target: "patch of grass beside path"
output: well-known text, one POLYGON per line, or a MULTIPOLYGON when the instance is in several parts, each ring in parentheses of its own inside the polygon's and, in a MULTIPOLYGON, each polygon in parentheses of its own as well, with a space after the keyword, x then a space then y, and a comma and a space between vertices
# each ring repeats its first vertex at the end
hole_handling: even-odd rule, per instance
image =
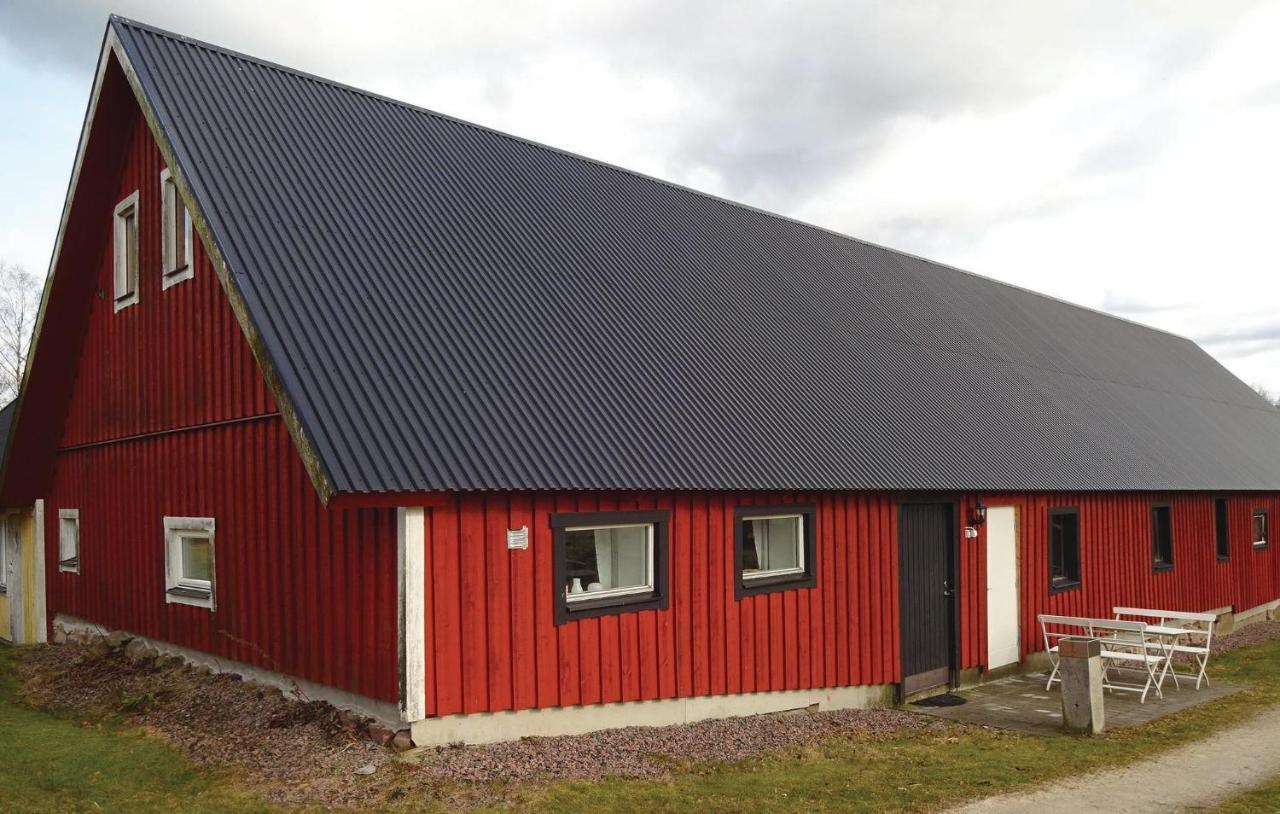
POLYGON ((1260 814, 1268 812, 1275 814, 1280 812, 1280 777, 1276 777, 1262 785, 1226 801, 1214 810, 1219 814, 1260 814))
POLYGON ((158 739, 112 726, 82 724, 75 720, 30 708, 19 701, 12 662, 20 655, 14 648, 0 644, 0 810, 31 812, 125 811, 240 812, 259 812, 271 810, 263 803, 235 786, 232 777, 195 767, 158 739))
MULTIPOLYGON (((934 810, 971 799, 1030 787, 1040 783, 1134 761, 1206 736, 1210 732, 1241 722, 1263 708, 1280 703, 1280 639, 1219 656, 1211 664, 1211 678, 1244 687, 1244 691, 1133 729, 1115 731, 1099 738, 1043 737, 957 725, 946 730, 872 742, 837 741, 728 765, 703 766, 662 781, 613 780, 557 783, 523 799, 526 804, 542 809, 569 812, 648 811, 751 811, 756 814, 797 810, 838 811, 934 810)), ((1262 806, 1280 796, 1280 780, 1262 806)))

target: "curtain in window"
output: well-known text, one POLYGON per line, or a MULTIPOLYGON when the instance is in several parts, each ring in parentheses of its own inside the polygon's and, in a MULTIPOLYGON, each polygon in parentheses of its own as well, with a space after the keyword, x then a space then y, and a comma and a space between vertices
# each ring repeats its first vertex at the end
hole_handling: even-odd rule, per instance
POLYGON ((598 579, 603 589, 643 586, 648 583, 647 565, 648 557, 647 527, 630 527, 615 529, 597 529, 594 533, 596 559, 598 579))
POLYGON ((764 571, 769 569, 768 550, 768 534, 769 520, 752 520, 754 543, 756 553, 758 570, 764 571))

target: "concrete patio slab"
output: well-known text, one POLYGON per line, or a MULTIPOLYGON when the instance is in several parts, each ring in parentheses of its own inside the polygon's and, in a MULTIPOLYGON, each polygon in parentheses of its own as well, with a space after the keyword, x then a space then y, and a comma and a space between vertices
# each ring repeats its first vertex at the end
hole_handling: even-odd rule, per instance
MULTIPOLYGON (((1046 674, 1036 674, 1006 678, 954 693, 966 699, 966 704, 946 707, 923 707, 909 703, 905 709, 931 716, 968 723, 1041 735, 1062 734, 1061 696, 1059 685, 1045 691, 1046 674)), ((1240 687, 1220 684, 1195 690, 1190 685, 1177 690, 1170 681, 1165 683, 1163 700, 1153 693, 1141 704, 1136 693, 1110 691, 1105 694, 1106 729, 1111 730, 1140 725, 1179 711, 1236 693, 1240 687)))

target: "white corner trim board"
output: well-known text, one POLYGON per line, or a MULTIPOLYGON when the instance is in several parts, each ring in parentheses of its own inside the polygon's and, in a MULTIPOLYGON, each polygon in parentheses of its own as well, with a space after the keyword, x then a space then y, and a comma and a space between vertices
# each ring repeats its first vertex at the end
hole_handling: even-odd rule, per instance
POLYGON ((425 592, 425 509, 421 507, 397 508, 398 610, 398 651, 400 667, 399 686, 401 721, 408 722, 423 718, 426 712, 425 592))
POLYGON ((823 711, 846 709, 888 707, 894 704, 896 687, 892 685, 865 686, 772 692, 602 704, 598 705, 456 715, 414 721, 411 726, 413 740, 416 746, 442 746, 456 743, 479 744, 514 740, 531 736, 547 737, 582 734, 600 730, 634 726, 668 726, 705 720, 740 717, 813 708, 823 711))
MULTIPOLYGON (((178 657, 194 666, 207 668, 216 673, 227 673, 241 676, 245 681, 279 689, 289 698, 308 701, 317 700, 324 701, 339 709, 346 709, 371 718, 392 729, 399 728, 399 711, 394 703, 370 698, 358 694, 225 658, 151 638, 134 635, 155 648, 159 653, 178 657)), ((110 632, 108 628, 73 616, 59 613, 55 615, 53 626, 71 635, 85 633, 97 636, 105 635, 110 632)))

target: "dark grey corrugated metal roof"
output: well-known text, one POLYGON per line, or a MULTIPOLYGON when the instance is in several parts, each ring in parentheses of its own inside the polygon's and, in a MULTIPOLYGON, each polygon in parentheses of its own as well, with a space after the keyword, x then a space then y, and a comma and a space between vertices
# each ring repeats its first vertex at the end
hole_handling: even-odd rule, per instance
POLYGON ((338 491, 561 488, 1280 489, 1280 415, 1193 343, 1182 338, 119 19, 112 25, 235 279, 302 425, 338 491))

